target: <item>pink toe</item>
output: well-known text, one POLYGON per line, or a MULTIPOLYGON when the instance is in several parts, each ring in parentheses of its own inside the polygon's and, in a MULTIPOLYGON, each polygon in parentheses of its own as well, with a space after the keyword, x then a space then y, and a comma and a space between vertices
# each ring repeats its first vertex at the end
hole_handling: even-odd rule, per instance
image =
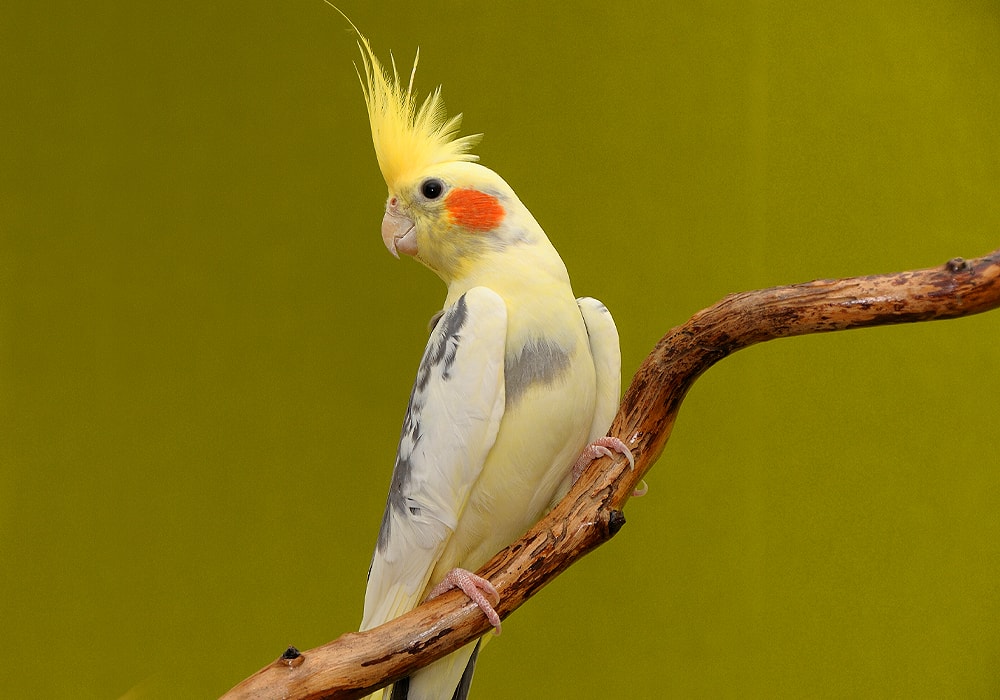
POLYGON ((620 438, 606 436, 597 439, 585 448, 571 470, 574 484, 584 470, 594 461, 602 456, 613 457, 616 452, 625 456, 630 464, 630 468, 634 469, 635 462, 632 453, 620 438))
POLYGON ((472 602, 480 608, 494 628, 496 634, 500 634, 501 621, 494 608, 500 601, 500 595, 494 586, 486 579, 461 568, 454 568, 447 574, 444 581, 433 589, 429 597, 433 597, 451 588, 460 588, 472 602))

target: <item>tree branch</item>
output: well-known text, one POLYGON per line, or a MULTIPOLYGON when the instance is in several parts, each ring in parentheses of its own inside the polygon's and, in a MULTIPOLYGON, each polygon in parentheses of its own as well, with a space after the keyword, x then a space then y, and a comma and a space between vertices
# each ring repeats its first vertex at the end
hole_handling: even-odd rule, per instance
MULTIPOLYGON (((622 437, 637 459, 634 472, 621 457, 603 459, 587 470, 557 507, 516 542, 497 554, 479 573, 492 581, 502 597, 497 611, 503 619, 578 559, 615 535, 625 522, 622 508, 666 445, 684 396, 697 378, 715 363, 738 350, 771 339, 854 328, 954 318, 980 313, 1000 306, 1000 254, 999 250, 974 260, 953 259, 941 267, 892 274, 819 281, 734 294, 705 309, 665 335, 637 371, 608 434, 622 437)), ((359 698, 409 674, 490 631, 490 625, 480 611, 462 593, 455 590, 423 604, 403 616, 364 633, 348 633, 331 642, 301 654, 293 648, 224 695, 224 700, 278 698, 302 700, 359 698)))

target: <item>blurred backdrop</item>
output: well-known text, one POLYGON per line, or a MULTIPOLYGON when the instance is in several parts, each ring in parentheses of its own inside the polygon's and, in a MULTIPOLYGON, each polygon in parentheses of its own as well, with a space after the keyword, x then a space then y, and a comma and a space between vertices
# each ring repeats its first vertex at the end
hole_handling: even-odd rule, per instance
MULTIPOLYGON (((411 260, 395 261, 378 234, 384 197, 355 70, 356 45, 342 18, 318 0, 287 2, 6 3, 0 11, 0 609, 0 697, 212 698, 294 645, 309 649, 356 627, 401 421, 430 318, 445 297, 441 281, 411 260)), ((621 332, 625 381, 664 332, 727 293, 798 281, 927 267, 992 251, 1000 241, 1000 11, 996 2, 780 3, 683 2, 583 3, 342 2, 384 60, 391 49, 404 67, 420 46, 419 91, 443 83, 446 104, 465 113, 465 132, 485 132, 478 154, 512 184, 563 254, 578 293, 599 297, 613 310, 621 332)), ((473 697, 996 697, 1000 690, 1000 413, 1000 311, 975 318, 784 340, 749 349, 719 364, 694 386, 645 498, 630 503, 624 530, 514 614, 480 661, 473 697)))

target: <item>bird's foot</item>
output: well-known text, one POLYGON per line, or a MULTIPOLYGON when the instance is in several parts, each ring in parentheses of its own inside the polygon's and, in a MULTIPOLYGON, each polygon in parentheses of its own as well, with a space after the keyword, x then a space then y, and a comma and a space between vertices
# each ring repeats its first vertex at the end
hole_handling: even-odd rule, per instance
POLYGON ((494 607, 500 603, 500 595, 492 584, 486 579, 461 568, 454 568, 446 575, 445 579, 430 591, 428 599, 434 598, 453 588, 459 588, 481 609, 494 628, 495 634, 499 635, 501 631, 501 621, 494 607))
POLYGON ((572 471, 572 480, 574 484, 586 468, 597 459, 604 456, 613 457, 615 452, 622 454, 626 457, 630 465, 630 469, 634 469, 635 461, 631 452, 620 438, 606 436, 596 440, 585 448, 574 465, 572 471))

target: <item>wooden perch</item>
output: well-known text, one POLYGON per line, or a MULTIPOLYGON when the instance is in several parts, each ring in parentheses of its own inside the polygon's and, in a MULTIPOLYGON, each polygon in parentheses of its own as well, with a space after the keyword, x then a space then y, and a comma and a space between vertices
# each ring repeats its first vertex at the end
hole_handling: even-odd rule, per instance
MULTIPOLYGON (((609 433, 625 440, 637 460, 633 472, 622 457, 602 459, 586 471, 559 505, 515 543, 500 552, 479 573, 492 581, 502 597, 497 611, 503 619, 579 558, 615 535, 625 522, 622 510, 636 486, 661 453, 669 437, 684 396, 697 378, 716 362, 738 350, 771 339, 854 328, 955 318, 983 312, 1000 306, 1000 254, 999 250, 976 260, 953 259, 941 267, 891 274, 811 282, 730 295, 666 334, 636 372, 609 433)), ((462 593, 453 591, 425 603, 400 618, 363 633, 348 633, 331 642, 303 653, 292 649, 224 695, 224 700, 279 698, 291 699, 358 698, 403 677, 490 631, 486 617, 462 593)))

